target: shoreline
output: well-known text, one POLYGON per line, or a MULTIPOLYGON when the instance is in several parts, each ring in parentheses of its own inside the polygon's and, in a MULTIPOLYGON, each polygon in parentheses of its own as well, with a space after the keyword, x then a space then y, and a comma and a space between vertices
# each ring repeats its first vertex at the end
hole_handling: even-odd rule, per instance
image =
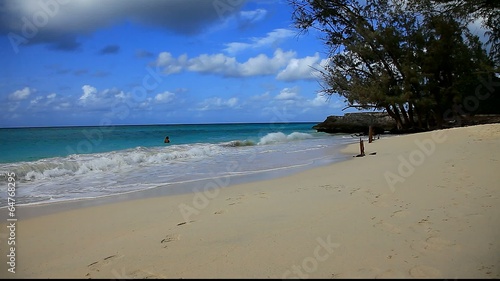
MULTIPOLYGON (((276 168, 268 171, 260 171, 243 175, 223 176, 216 178, 210 178, 198 180, 193 180, 180 183, 164 184, 146 189, 129 191, 122 193, 105 195, 97 197, 71 199, 52 202, 48 201, 42 202, 23 204, 17 206, 17 214, 20 219, 26 219, 78 209, 90 207, 136 200, 185 194, 194 194, 207 185, 211 187, 214 182, 218 188, 227 188, 239 184, 249 183, 262 181, 289 176, 299 172, 310 170, 319 167, 331 165, 351 159, 349 154, 341 152, 350 144, 346 145, 335 145, 336 149, 341 148, 336 154, 320 159, 314 159, 311 163, 298 166, 276 168)), ((0 217, 7 217, 8 213, 7 206, 0 208, 0 217)))
MULTIPOLYGON (((500 161, 500 124, 490 124, 396 136, 365 143, 365 156, 317 167, 282 177, 236 184, 202 192, 133 200, 93 206, 19 220, 16 234, 18 266, 14 276, 6 270, 6 253, 2 252, 4 264, 0 269, 0 277, 28 278, 261 278, 500 278, 500 206, 500 161)), ((359 154, 359 142, 341 149, 342 154, 353 156, 359 154)))

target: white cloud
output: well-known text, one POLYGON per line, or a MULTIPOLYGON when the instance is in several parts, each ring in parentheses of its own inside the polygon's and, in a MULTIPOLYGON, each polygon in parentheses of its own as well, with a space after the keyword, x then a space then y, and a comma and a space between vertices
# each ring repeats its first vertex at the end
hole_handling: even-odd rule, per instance
POLYGON ((295 88, 289 89, 291 88, 285 88, 280 91, 280 93, 274 98, 277 100, 295 100, 299 99, 299 96, 297 92, 297 89, 295 88))
POLYGON ((316 107, 317 106, 323 106, 327 104, 327 98, 324 94, 318 93, 317 93, 315 98, 312 100, 310 102, 311 105, 316 107))
POLYGON ((214 97, 212 98, 206 99, 199 104, 199 108, 196 110, 202 111, 219 109, 228 108, 234 108, 238 107, 238 98, 233 97, 226 100, 219 97, 214 97))
POLYGON ((56 108, 53 109, 60 110, 66 110, 72 107, 71 103, 69 102, 63 102, 58 105, 54 107, 56 108))
POLYGON ((239 65, 238 72, 238 76, 252 76, 267 75, 271 75, 277 72, 282 66, 286 64, 287 59, 285 54, 280 50, 276 52, 272 58, 262 54, 252 58, 249 58, 246 62, 239 65))
POLYGON ((130 106, 136 106, 138 103, 135 101, 130 93, 125 93, 116 88, 105 89, 101 91, 90 85, 83 85, 82 88, 83 93, 76 102, 81 106, 85 107, 89 110, 103 110, 110 109, 113 103, 118 101, 125 102, 130 106))
POLYGON ((234 73, 237 72, 238 64, 234 57, 228 57, 223 54, 217 54, 211 55, 203 54, 195 58, 191 59, 190 58, 187 69, 194 72, 209 73, 214 73, 226 75, 230 73, 234 73))
POLYGON ((267 10, 261 9, 255 9, 257 10, 247 11, 241 11, 239 15, 243 19, 250 22, 256 22, 261 20, 266 16, 267 12, 267 10))
POLYGON ((47 110, 47 106, 55 100, 53 99, 49 99, 46 97, 42 96, 38 96, 33 99, 30 102, 27 107, 27 108, 32 110, 35 111, 42 111, 47 110))
POLYGON ((249 48, 251 48, 252 45, 248 43, 236 42, 232 42, 226 44, 227 47, 223 50, 226 52, 230 54, 235 54, 249 48))
POLYGON ((154 98, 156 102, 161 103, 166 103, 172 100, 175 96, 175 94, 168 91, 161 93, 156 95, 155 98, 154 98))
POLYGON ((296 35, 296 32, 288 29, 276 29, 266 34, 268 35, 267 36, 262 38, 251 40, 256 44, 253 44, 259 47, 266 46, 271 46, 276 44, 282 40, 293 36, 296 35))
POLYGON ((81 102, 85 104, 89 102, 90 101, 96 100, 97 89, 96 88, 89 85, 85 85, 82 87, 83 93, 83 94, 79 99, 81 102))
POLYGON ((260 54, 249 58, 244 62, 238 62, 235 57, 226 55, 221 53, 215 54, 202 54, 193 58, 188 58, 185 54, 175 58, 169 52, 164 52, 159 55, 156 61, 157 65, 163 67, 163 73, 168 74, 177 73, 183 71, 188 71, 209 74, 221 75, 225 77, 247 77, 269 75, 277 74, 275 79, 288 82, 300 80, 312 80, 320 78, 320 72, 327 63, 327 59, 321 59, 319 53, 315 52, 314 56, 308 56, 301 58, 296 58, 296 53, 293 51, 284 51, 278 48, 271 57, 264 54, 260 54))
MULTIPOLYGON (((153 99, 149 98, 146 98, 143 102, 139 103, 138 108, 144 110, 148 111, 152 110, 151 101, 153 99)), ((158 94, 155 98, 155 100, 157 96, 158 98, 158 94)))
POLYGON ((270 99, 270 94, 269 92, 265 92, 265 93, 261 95, 257 95, 250 97, 249 101, 265 101, 270 99))
POLYGON ((233 98, 228 99, 226 103, 228 107, 235 107, 237 105, 238 101, 238 99, 233 97, 233 98))
POLYGON ((230 54, 235 54, 244 50, 249 49, 253 49, 271 46, 275 48, 285 39, 294 36, 296 32, 286 29, 276 29, 268 33, 266 37, 258 38, 256 37, 250 38, 251 43, 233 42, 226 44, 224 51, 230 54))
POLYGON ((18 90, 10 94, 8 98, 13 101, 18 101, 23 100, 28 98, 32 91, 29 87, 26 87, 21 90, 18 90))
POLYGON ((163 72, 166 74, 170 74, 177 73, 181 72, 187 59, 187 55, 182 55, 177 59, 172 56, 171 53, 167 52, 163 52, 161 53, 160 53, 156 62, 157 65, 163 67, 163 72))
POLYGON ((197 57, 189 59, 184 55, 177 58, 172 57, 170 53, 162 53, 156 61, 156 65, 164 67, 164 71, 166 74, 179 72, 183 69, 189 71, 210 74, 215 74, 227 77, 244 77, 266 75, 272 75, 276 73, 288 63, 292 58, 296 56, 296 53, 292 51, 285 52, 278 48, 271 58, 264 54, 260 54, 254 57, 250 58, 245 62, 241 63, 237 61, 235 57, 231 57, 220 53, 211 55, 203 54, 197 57))
POLYGON ((319 79, 319 71, 316 69, 322 70, 326 63, 326 60, 320 60, 319 54, 316 52, 314 56, 309 56, 302 58, 298 59, 294 58, 290 59, 285 69, 278 73, 276 79, 284 81, 294 81, 304 79, 319 79))
POLYGON ((52 112, 55 110, 68 109, 74 105, 74 100, 67 96, 59 96, 55 93, 51 93, 47 95, 39 95, 35 97, 27 104, 27 108, 35 112, 52 112))
POLYGON ((38 104, 39 101, 43 99, 43 97, 41 96, 37 96, 36 98, 30 101, 30 106, 38 104))
POLYGON ((316 95, 313 99, 309 99, 304 102, 304 109, 309 109, 323 107, 321 108, 339 109, 345 106, 345 104, 338 99, 332 98, 332 96, 324 94, 325 93, 316 93, 316 95))
POLYGON ((129 96, 127 95, 122 91, 118 92, 120 93, 114 95, 115 98, 118 99, 123 100, 127 98, 129 96))

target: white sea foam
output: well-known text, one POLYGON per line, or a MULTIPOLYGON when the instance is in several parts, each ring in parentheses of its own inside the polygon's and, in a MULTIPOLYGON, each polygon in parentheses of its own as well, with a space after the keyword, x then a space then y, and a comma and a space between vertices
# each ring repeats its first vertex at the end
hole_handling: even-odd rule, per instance
MULTIPOLYGON (((31 204, 107 196, 154 188, 160 186, 168 186, 172 188, 179 184, 195 185, 197 181, 220 177, 228 177, 254 175, 260 173, 307 167, 316 161, 325 161, 336 156, 331 154, 332 138, 339 144, 349 141, 340 137, 316 137, 310 134, 295 132, 287 135, 281 132, 267 133, 257 141, 251 140, 236 141, 212 144, 208 143, 185 144, 156 147, 138 147, 131 149, 101 153, 87 154, 75 154, 64 157, 57 157, 34 161, 0 164, 0 176, 13 171, 16 175, 17 192, 16 197, 18 204, 31 204)), ((0 184, 0 202, 5 207, 7 185, 0 184)))
POLYGON ((258 141, 258 145, 263 145, 275 143, 281 143, 289 141, 297 140, 301 140, 308 139, 314 137, 311 135, 306 133, 294 132, 288 135, 285 134, 281 132, 277 132, 273 133, 270 133, 261 138, 259 142, 258 141))
POLYGON ((138 166, 145 166, 177 161, 182 160, 189 160, 212 156, 220 152, 222 149, 219 145, 209 144, 196 144, 192 145, 181 145, 157 148, 139 148, 113 152, 82 155, 71 155, 67 157, 58 157, 29 162, 22 162, 10 164, 4 164, 0 165, 2 172, 0 173, 14 172, 19 180, 24 181, 33 181, 64 176, 84 175, 85 174, 103 172, 119 172, 134 168, 138 166))

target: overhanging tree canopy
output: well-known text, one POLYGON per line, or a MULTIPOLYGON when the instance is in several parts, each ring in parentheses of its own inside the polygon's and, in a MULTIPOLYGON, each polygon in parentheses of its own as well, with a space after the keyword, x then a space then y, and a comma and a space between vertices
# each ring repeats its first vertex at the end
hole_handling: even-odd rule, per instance
POLYGON ((289 0, 290 4, 294 7, 293 19, 296 27, 304 31, 313 28, 324 34, 323 40, 330 50, 329 63, 322 72, 324 84, 322 91, 326 94, 337 94, 344 97, 349 107, 356 107, 362 109, 384 109, 395 119, 400 129, 428 128, 433 125, 442 126, 445 114, 450 108, 455 115, 453 104, 459 101, 464 94, 464 89, 470 89, 470 82, 477 78, 478 73, 491 72, 493 65, 487 56, 478 38, 472 35, 466 27, 466 23, 455 19, 452 15, 433 13, 430 9, 419 13, 407 5, 408 1, 372 0, 363 1, 349 0, 328 1, 324 0, 289 0))

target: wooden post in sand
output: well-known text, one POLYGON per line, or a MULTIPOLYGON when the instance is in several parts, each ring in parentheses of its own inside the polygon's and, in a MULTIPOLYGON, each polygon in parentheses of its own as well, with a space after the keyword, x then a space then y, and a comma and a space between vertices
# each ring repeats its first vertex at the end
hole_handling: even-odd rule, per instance
POLYGON ((371 126, 369 126, 369 143, 372 143, 373 139, 373 127, 371 126))
POLYGON ((364 144, 362 139, 360 137, 360 156, 365 156, 364 148, 364 144))

